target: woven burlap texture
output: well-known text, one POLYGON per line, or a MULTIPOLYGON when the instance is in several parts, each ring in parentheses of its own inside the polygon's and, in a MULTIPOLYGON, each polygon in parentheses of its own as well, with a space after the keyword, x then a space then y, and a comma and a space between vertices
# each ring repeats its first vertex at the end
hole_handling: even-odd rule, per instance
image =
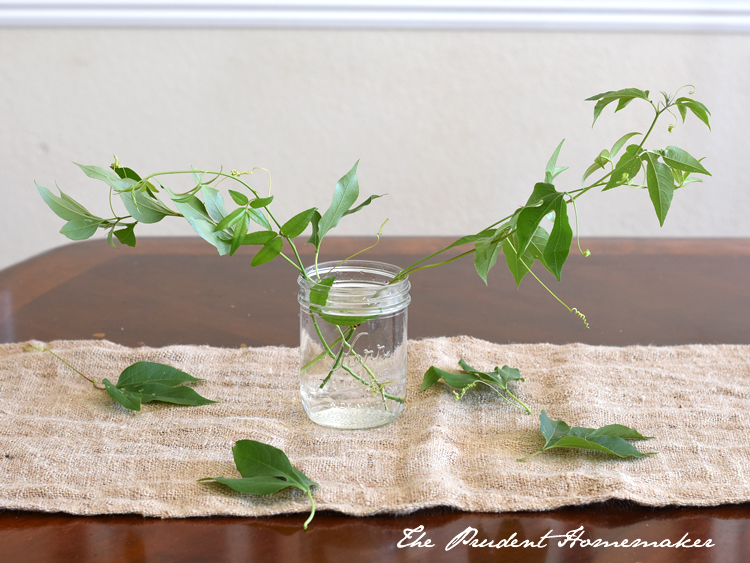
POLYGON ((199 477, 238 477, 230 448, 239 439, 254 439, 284 449, 292 463, 320 485, 313 492, 319 507, 353 515, 400 513, 441 505, 481 512, 539 510, 616 498, 652 505, 710 505, 750 501, 750 346, 615 347, 536 344, 498 345, 467 337, 409 341, 407 405, 399 419, 387 426, 367 431, 336 431, 310 423, 300 403, 298 381, 298 349, 280 347, 225 349, 197 345, 131 349, 104 341, 57 341, 46 344, 90 377, 115 379, 126 366, 139 360, 162 361, 206 380, 195 387, 200 393, 221 403, 198 407, 175 407, 154 402, 135 414, 123 408, 48 353, 24 352, 22 344, 0 345, 0 507, 82 514, 129 513, 163 517, 219 515, 265 515, 309 510, 309 501, 303 492, 292 488, 267 497, 236 493, 216 483, 197 483, 199 477), (619 460, 598 452, 554 449, 520 464, 516 460, 542 447, 538 415, 544 408, 551 417, 589 428, 620 422, 656 439, 635 444, 640 450, 660 453, 640 459, 619 460), (460 357, 481 370, 504 364, 519 368, 526 381, 511 386, 532 409, 533 416, 511 406, 487 389, 471 389, 460 402, 442 383, 420 394, 421 377, 430 365, 452 370, 460 357))

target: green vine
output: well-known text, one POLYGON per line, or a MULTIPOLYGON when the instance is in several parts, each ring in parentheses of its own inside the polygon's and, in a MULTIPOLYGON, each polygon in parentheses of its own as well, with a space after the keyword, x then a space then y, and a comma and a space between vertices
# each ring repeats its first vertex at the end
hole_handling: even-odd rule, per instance
MULTIPOLYGON (((324 301, 311 310, 313 325, 324 351, 301 368, 302 373, 326 357, 333 362, 320 386, 324 387, 339 367, 385 398, 403 402, 403 398, 390 396, 350 341, 359 326, 372 318, 353 319, 345 326, 324 317, 323 309, 332 281, 324 285, 318 262, 323 239, 344 217, 359 212, 383 195, 372 195, 358 204, 357 162, 336 184, 330 206, 322 213, 315 207, 302 211, 281 224, 270 210, 273 199, 270 172, 258 166, 247 171, 183 170, 156 172, 143 177, 121 164, 117 156, 110 169, 78 165, 85 174, 108 185, 112 218, 99 218, 61 190, 59 197, 37 183, 38 189, 51 210, 66 221, 60 232, 74 241, 90 238, 99 228, 107 232, 108 241, 114 246, 114 238, 128 247, 136 244, 135 227, 140 223, 155 223, 168 216, 185 218, 195 231, 222 254, 234 255, 242 246, 258 247, 250 266, 257 267, 281 257, 315 288, 324 301), (156 180, 172 176, 190 176, 196 184, 190 190, 175 194, 156 180), (311 232, 306 242, 314 246, 313 280, 294 241, 305 232, 311 232), (263 197, 243 178, 259 170, 268 173, 268 196, 263 197), (226 180, 242 191, 228 190, 237 207, 229 212, 217 187, 226 180), (368 374, 370 380, 363 379, 342 362, 347 351, 368 374), (334 324, 340 336, 329 344, 324 337, 320 323, 334 324), (111 200, 118 195, 129 214, 116 214, 111 200)), ((576 200, 596 187, 606 191, 624 186, 648 190, 659 224, 663 225, 676 189, 700 180, 692 175, 710 175, 698 159, 676 146, 646 150, 645 145, 665 111, 675 120, 667 126, 670 132, 675 128, 678 113, 684 122, 689 112, 710 128, 708 108, 691 97, 694 88, 685 85, 674 94, 661 93, 663 100, 652 100, 649 91, 631 88, 601 93, 586 100, 594 102, 594 124, 607 106, 616 102, 616 113, 635 101, 649 104, 655 113, 645 135, 634 131, 624 134, 609 148, 601 151, 583 175, 580 188, 559 191, 556 186, 558 175, 568 168, 556 165, 563 143, 559 144, 546 165, 543 181, 536 183, 526 204, 477 233, 465 236, 402 269, 389 283, 399 282, 409 275, 472 256, 476 272, 485 283, 501 252, 518 286, 528 273, 566 309, 578 316, 588 329, 586 316, 576 308, 567 306, 531 269, 537 261, 559 281, 572 244, 573 234, 566 208, 572 204, 576 224, 575 237, 579 252, 587 257, 592 253, 581 248, 576 200), (547 216, 554 223, 549 233, 540 223, 547 216), (635 136, 641 136, 639 144, 627 143, 635 136), (444 259, 441 255, 454 249, 457 253, 444 259), (688 97, 679 93, 689 87, 688 97)), ((368 250, 371 246, 343 260, 340 264, 368 250)), ((376 234, 378 243, 385 223, 376 234)))

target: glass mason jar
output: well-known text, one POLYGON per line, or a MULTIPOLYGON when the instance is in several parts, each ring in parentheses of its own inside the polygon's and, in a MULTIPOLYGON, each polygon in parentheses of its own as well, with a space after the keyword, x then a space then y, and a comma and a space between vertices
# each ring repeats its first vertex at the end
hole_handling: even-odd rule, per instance
POLYGON ((408 277, 390 284, 401 269, 379 262, 351 260, 343 263, 329 262, 307 268, 306 272, 312 280, 299 276, 300 330, 300 386, 303 407, 312 421, 323 426, 341 429, 367 429, 384 425, 395 419, 403 409, 406 391, 407 343, 407 308, 410 301, 408 277))

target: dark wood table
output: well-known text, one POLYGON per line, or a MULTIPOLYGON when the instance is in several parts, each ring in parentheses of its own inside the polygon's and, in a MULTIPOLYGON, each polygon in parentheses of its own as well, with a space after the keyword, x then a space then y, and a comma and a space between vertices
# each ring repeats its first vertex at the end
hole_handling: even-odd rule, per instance
MULTIPOLYGON (((750 504, 704 508, 642 507, 622 500, 539 513, 478 514, 438 508, 403 516, 350 517, 330 512, 319 512, 307 533, 300 528, 305 515, 252 518, 206 518, 163 520, 130 515, 86 517, 18 511, 0 511, 0 562, 26 562, 295 561, 409 561, 648 562, 665 561, 730 563, 750 560, 750 504), (446 543, 469 526, 478 530, 477 537, 495 541, 512 536, 537 542, 549 529, 560 535, 583 526, 587 538, 609 541, 646 540, 712 539, 714 548, 623 547, 560 547, 550 539, 544 548, 492 548, 461 545, 445 552, 446 543), (405 531, 421 525, 436 548, 398 547, 405 531)), ((572 252, 560 285, 541 275, 563 300, 587 314, 591 327, 588 331, 577 317, 563 309, 530 277, 517 289, 504 265, 492 271, 488 288, 476 275, 466 259, 412 276, 409 334, 411 338, 467 334, 498 343, 519 342, 667 345, 695 343, 750 343, 750 241, 743 239, 706 240, 592 239, 581 243, 593 252, 589 259, 572 252)), ((206 344, 225 347, 298 344, 296 274, 289 265, 279 260, 251 269, 248 248, 232 258, 220 257, 201 239, 142 239, 135 249, 114 250, 101 240, 62 247, 0 272, 0 342, 104 338, 125 345, 206 344)), ((371 259, 405 266, 450 240, 434 238, 390 238, 366 254, 371 259)), ((359 250, 371 240, 326 239, 323 258, 340 258, 359 250)))

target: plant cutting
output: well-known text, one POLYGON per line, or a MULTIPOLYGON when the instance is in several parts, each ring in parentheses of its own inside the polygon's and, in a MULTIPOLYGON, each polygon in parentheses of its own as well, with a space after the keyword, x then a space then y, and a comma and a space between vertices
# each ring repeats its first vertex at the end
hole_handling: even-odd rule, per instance
POLYGON ((601 151, 583 175, 580 187, 558 190, 558 175, 566 169, 557 164, 563 143, 559 144, 546 165, 543 181, 536 183, 525 204, 476 233, 466 236, 404 268, 354 259, 362 252, 335 262, 319 263, 320 248, 326 235, 347 216, 361 211, 382 195, 372 195, 358 203, 357 162, 334 187, 331 205, 322 213, 315 207, 302 211, 281 223, 270 210, 274 199, 269 179, 268 194, 260 194, 245 178, 257 171, 183 170, 156 172, 142 176, 116 160, 110 169, 80 165, 82 172, 108 186, 112 217, 99 217, 60 190, 59 196, 36 184, 44 200, 66 223, 60 231, 72 240, 87 239, 102 228, 111 244, 136 245, 135 227, 140 223, 155 223, 167 217, 181 217, 221 254, 234 255, 242 246, 258 246, 250 266, 259 266, 280 257, 296 270, 300 286, 301 323, 300 368, 303 405, 314 422, 338 428, 368 428, 391 422, 402 410, 405 398, 406 350, 406 323, 410 274, 472 256, 475 269, 485 283, 501 252, 517 286, 529 273, 565 307, 586 322, 584 314, 562 302, 531 270, 537 260, 560 282, 562 268, 569 254, 573 239, 570 215, 577 216, 576 201, 595 188, 604 191, 626 187, 647 191, 662 226, 676 190, 701 180, 693 175, 710 175, 700 161, 679 147, 647 148, 646 143, 662 116, 672 116, 668 130, 691 114, 710 127, 707 107, 687 95, 663 93, 654 101, 648 91, 630 88, 600 94, 587 99, 594 102, 594 123, 606 107, 616 102, 616 113, 635 101, 649 105, 655 113, 645 134, 628 131, 609 148, 601 151), (304 233, 315 251, 311 265, 303 263, 296 244, 304 233), (169 176, 188 176, 192 186, 187 191, 176 191, 161 183, 169 176), (235 207, 229 210, 218 187, 225 182, 233 184, 227 192, 235 207), (112 204, 116 196, 126 211, 117 212, 112 204), (542 225, 546 217, 553 224, 549 231, 542 225))
POLYGON ((239 492, 260 495, 271 495, 289 487, 300 489, 307 495, 311 503, 311 511, 309 516, 302 526, 306 530, 314 517, 316 506, 310 487, 318 486, 303 473, 292 465, 285 453, 281 450, 270 445, 252 440, 238 440, 232 448, 235 465, 242 478, 207 477, 197 480, 201 482, 217 482, 239 492))
POLYGON ((200 406, 218 402, 203 397, 193 389, 181 384, 201 382, 201 380, 171 366, 155 362, 141 361, 130 365, 121 373, 116 384, 105 378, 100 381, 87 376, 49 348, 43 348, 31 345, 27 345, 23 348, 25 352, 35 352, 49 353, 76 373, 91 383, 95 388, 106 391, 112 399, 127 409, 140 412, 142 403, 159 402, 189 406, 200 406))
POLYGON ((522 462, 553 448, 568 448, 599 451, 622 458, 640 458, 656 454, 658 452, 641 452, 629 443, 628 440, 649 440, 654 438, 644 436, 635 429, 619 424, 610 424, 597 429, 582 427, 571 427, 563 420, 551 420, 543 409, 540 415, 540 430, 546 442, 541 449, 517 461, 522 462))
POLYGON ((441 379, 452 388, 462 392, 453 391, 456 400, 461 400, 467 391, 481 384, 491 389, 512 406, 525 410, 527 414, 531 414, 529 407, 508 389, 508 383, 518 381, 525 381, 517 368, 512 368, 506 365, 501 369, 496 366, 492 372, 483 372, 472 367, 462 359, 458 362, 463 372, 457 373, 448 371, 432 366, 425 373, 420 391, 424 391, 431 387, 441 379))

